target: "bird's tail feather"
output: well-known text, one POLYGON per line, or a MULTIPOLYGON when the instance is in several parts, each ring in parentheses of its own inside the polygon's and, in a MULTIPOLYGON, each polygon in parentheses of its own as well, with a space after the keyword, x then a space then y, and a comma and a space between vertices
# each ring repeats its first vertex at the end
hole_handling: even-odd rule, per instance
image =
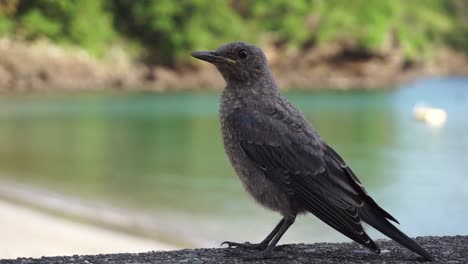
POLYGON ((432 256, 425 250, 413 240, 406 235, 382 216, 378 215, 370 208, 366 208, 365 210, 361 211, 361 216, 363 221, 367 223, 382 233, 395 241, 409 249, 425 258, 426 260, 430 261, 434 260, 432 256))

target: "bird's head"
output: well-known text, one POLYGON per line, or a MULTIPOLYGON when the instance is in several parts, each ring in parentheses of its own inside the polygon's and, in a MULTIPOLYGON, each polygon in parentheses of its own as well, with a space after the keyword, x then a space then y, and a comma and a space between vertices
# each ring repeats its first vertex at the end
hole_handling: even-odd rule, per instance
POLYGON ((265 55, 260 48, 244 42, 231 42, 220 47, 215 51, 197 51, 190 54, 195 58, 209 62, 215 65, 226 81, 227 83, 238 82, 249 82, 260 79, 264 76, 270 76, 270 73, 265 55))

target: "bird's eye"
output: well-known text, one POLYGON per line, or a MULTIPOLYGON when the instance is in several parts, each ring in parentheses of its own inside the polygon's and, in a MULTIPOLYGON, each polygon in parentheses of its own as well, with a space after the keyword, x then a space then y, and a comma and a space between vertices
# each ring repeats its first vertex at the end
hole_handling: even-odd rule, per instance
POLYGON ((245 49, 241 49, 240 51, 239 49, 238 56, 240 59, 244 59, 247 58, 248 54, 246 50, 245 49))

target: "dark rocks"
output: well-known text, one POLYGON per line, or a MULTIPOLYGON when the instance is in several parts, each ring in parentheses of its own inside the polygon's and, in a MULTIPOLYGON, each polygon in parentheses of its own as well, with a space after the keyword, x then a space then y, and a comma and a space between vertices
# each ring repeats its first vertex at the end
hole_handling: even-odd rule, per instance
MULTIPOLYGON (((385 240, 378 240, 377 242, 382 250, 382 254, 378 255, 366 250, 354 243, 320 243, 307 245, 303 244, 283 245, 278 247, 271 259, 260 259, 258 251, 250 250, 221 248, 209 249, 187 249, 175 251, 165 251, 134 254, 119 254, 84 256, 44 257, 39 259, 21 258, 14 260, 0 260, 0 264, 77 263, 113 264, 128 263, 172 263, 209 264, 233 264, 240 263, 263 264, 275 264, 290 263, 294 264, 311 263, 421 263, 420 259, 413 253, 403 248, 392 241, 385 240)), ((451 237, 420 237, 415 239, 436 258, 436 263, 468 263, 468 236, 453 236, 451 237)))

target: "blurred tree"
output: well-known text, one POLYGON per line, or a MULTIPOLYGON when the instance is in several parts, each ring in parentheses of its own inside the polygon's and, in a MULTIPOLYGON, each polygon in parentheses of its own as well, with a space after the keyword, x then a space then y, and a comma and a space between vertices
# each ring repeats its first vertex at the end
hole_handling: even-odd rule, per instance
POLYGON ((19 0, 0 0, 0 35, 5 34, 10 32, 14 24, 12 20, 12 16, 16 11, 19 0))
POLYGON ((80 45, 95 54, 102 54, 111 41, 116 36, 112 26, 112 14, 102 8, 104 0, 72 0, 68 1, 60 0, 37 0, 33 1, 21 0, 14 0, 17 4, 14 14, 13 20, 16 24, 14 30, 16 34, 27 39, 36 39, 41 37, 45 37, 55 41, 72 43, 80 45))
POLYGON ((265 30, 275 32, 280 43, 286 43, 293 46, 299 46, 316 41, 320 44, 326 44, 332 41, 341 40, 355 41, 358 45, 370 50, 378 50, 382 48, 394 33, 398 44, 408 57, 415 57, 428 50, 431 45, 441 43, 446 35, 453 29, 454 23, 449 11, 445 6, 445 2, 440 0, 414 1, 395 0, 391 1, 375 1, 355 0, 351 1, 333 0, 309 0, 287 1, 282 0, 262 1, 252 1, 242 0, 236 5, 246 19, 254 20, 254 24, 258 24, 265 30))
POLYGON ((468 53, 468 1, 464 0, 451 0, 446 3, 450 14, 454 14, 454 23, 455 23, 453 32, 448 32, 446 35, 447 42, 453 47, 468 53))
POLYGON ((257 33, 266 32, 272 33, 273 40, 280 44, 284 43, 292 47, 300 46, 310 40, 313 36, 313 32, 307 24, 307 18, 314 15, 311 13, 313 5, 313 1, 309 0, 285 1, 286 0, 257 1, 239 0, 236 6, 237 6, 238 12, 241 12, 244 18, 249 21, 254 26, 257 33))
POLYGON ((433 45, 439 43, 444 35, 453 28, 452 20, 444 5, 444 1, 437 0, 413 1, 396 0, 392 1, 366 1, 362 0, 346 1, 330 0, 332 1, 315 1, 315 9, 321 17, 320 24, 317 34, 317 38, 320 43, 326 43, 338 37, 345 38, 357 41, 359 45, 371 50, 379 49, 387 42, 393 33, 396 38, 397 43, 407 57, 414 57, 421 55, 433 45))
POLYGON ((244 38, 245 28, 241 18, 230 7, 227 1, 198 0, 194 1, 150 0, 135 1, 127 0, 116 0, 109 4, 119 19, 115 20, 116 28, 123 33, 143 43, 152 53, 152 59, 158 61, 172 64, 186 59, 188 50, 214 48, 222 43, 233 39, 244 38))
POLYGON ((265 42, 282 47, 301 49, 312 44, 325 45, 335 41, 345 41, 372 52, 384 51, 391 44, 391 48, 399 48, 408 58, 419 59, 442 46, 448 46, 468 52, 468 2, 464 0, 436 0, 414 1, 396 0, 376 1, 354 0, 297 0, 293 1, 281 0, 259 1, 237 0, 226 1, 214 0, 173 1, 169 0, 27 0, 0 0, 0 35, 11 34, 30 40, 45 37, 57 42, 80 45, 94 54, 101 55, 112 42, 124 40, 140 47, 146 58, 153 62, 173 65, 186 62, 188 52, 195 49, 212 49, 224 42, 242 39, 256 43, 265 42))

